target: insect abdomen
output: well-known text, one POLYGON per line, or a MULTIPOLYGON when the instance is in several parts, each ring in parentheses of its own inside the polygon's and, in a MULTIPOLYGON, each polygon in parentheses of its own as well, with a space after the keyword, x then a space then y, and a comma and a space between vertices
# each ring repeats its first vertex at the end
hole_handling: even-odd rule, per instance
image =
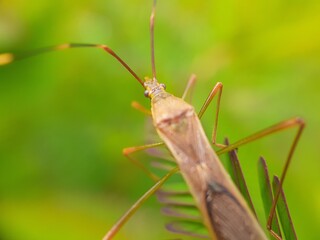
POLYGON ((213 228, 218 239, 225 240, 232 240, 236 239, 253 240, 265 239, 265 237, 258 232, 260 231, 253 231, 253 226, 251 226, 252 222, 249 220, 251 219, 248 213, 232 194, 225 188, 221 185, 217 183, 212 183, 208 185, 205 199, 206 203, 207 211, 213 228))

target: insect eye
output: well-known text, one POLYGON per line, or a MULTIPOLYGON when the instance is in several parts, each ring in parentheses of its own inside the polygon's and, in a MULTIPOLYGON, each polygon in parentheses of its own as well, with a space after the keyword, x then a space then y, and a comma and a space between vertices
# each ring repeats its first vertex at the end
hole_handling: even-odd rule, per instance
POLYGON ((144 91, 144 96, 147 97, 149 97, 149 91, 147 90, 144 91))
POLYGON ((162 83, 160 83, 160 86, 164 89, 166 89, 166 85, 162 83))

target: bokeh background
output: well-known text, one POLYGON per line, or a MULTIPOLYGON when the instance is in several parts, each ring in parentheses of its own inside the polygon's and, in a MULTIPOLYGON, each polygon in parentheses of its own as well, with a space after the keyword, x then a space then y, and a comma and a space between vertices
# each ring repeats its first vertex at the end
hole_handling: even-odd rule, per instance
MULTIPOLYGON (((136 100, 148 107, 150 102, 143 95, 143 89, 114 59, 98 49, 74 49, 35 57, 0 68, 0 239, 8 240, 73 239, 100 239, 115 222, 152 184, 148 178, 122 156, 122 147, 142 145, 146 140, 145 117, 130 107, 131 101, 136 100)), ((219 142, 226 136, 235 141, 265 127, 295 116, 301 116, 306 120, 307 126, 297 149, 284 186, 296 231, 300 239, 320 239, 320 209, 320 163, 319 159, 320 107, 320 2, 316 0, 298 1, 273 0, 269 1, 222 1, 158 0, 155 30, 156 61, 159 81, 166 83, 168 91, 180 96, 191 73, 197 74, 199 80, 194 94, 194 106, 199 109, 208 93, 217 81, 224 83, 218 134, 219 142)), ((149 18, 152 5, 152 0, 94 0, 88 1, 0 0, 0 52, 12 51, 17 52, 66 42, 103 43, 110 45, 142 77, 151 74, 149 38, 149 18)), ((280 176, 283 163, 296 130, 291 129, 239 149, 240 156, 260 218, 264 218, 256 174, 257 159, 261 155, 266 157, 271 172, 280 176)), ((161 215, 156 200, 152 197, 121 231, 117 239, 171 239, 175 237, 164 230, 163 224, 166 220, 161 215)), ((209 137, 213 118, 213 112, 205 115, 203 122, 209 137)))

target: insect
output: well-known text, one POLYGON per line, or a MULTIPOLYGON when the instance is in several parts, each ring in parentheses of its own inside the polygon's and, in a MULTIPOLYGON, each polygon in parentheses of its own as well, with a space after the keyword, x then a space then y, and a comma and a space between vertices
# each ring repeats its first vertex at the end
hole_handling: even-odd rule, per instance
MULTIPOLYGON (((210 92, 198 115, 192 106, 183 100, 195 81, 195 75, 191 76, 188 86, 182 98, 176 97, 166 91, 164 84, 157 81, 154 52, 154 30, 155 8, 156 1, 154 1, 153 8, 150 20, 152 76, 144 81, 108 46, 97 44, 64 44, 52 47, 41 49, 37 52, 33 52, 32 55, 50 51, 81 47, 99 48, 110 54, 127 69, 145 90, 144 94, 151 100, 151 113, 156 130, 163 142, 125 149, 124 153, 129 159, 134 160, 129 156, 135 152, 165 145, 170 151, 179 166, 171 170, 163 177, 159 179, 146 171, 157 183, 131 207, 106 235, 103 239, 112 239, 119 229, 150 196, 159 189, 165 181, 178 171, 180 171, 188 185, 198 208, 201 213, 203 221, 212 239, 266 239, 267 237, 235 185, 233 183, 220 162, 218 155, 232 151, 240 146, 276 132, 293 127, 299 127, 291 147, 282 172, 278 189, 273 200, 267 225, 268 229, 275 238, 282 239, 272 228, 272 221, 274 217, 277 203, 286 174, 299 138, 305 125, 303 120, 299 118, 294 118, 284 121, 227 146, 223 144, 216 143, 216 135, 221 95, 223 87, 222 83, 217 83, 210 92), (205 134, 200 122, 201 118, 212 101, 217 96, 217 106, 212 141, 220 150, 215 152, 205 134)), ((8 53, 0 54, 0 66, 27 57, 31 55, 18 55, 8 53)))

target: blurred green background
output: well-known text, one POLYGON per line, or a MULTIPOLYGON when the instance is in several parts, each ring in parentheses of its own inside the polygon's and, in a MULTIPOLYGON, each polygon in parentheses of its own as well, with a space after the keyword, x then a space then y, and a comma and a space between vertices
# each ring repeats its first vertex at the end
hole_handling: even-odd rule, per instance
MULTIPOLYGON (((0 239, 8 240, 73 239, 100 239, 115 222, 152 184, 145 175, 122 156, 122 148, 143 144, 146 138, 145 117, 130 107, 131 101, 136 100, 148 107, 150 102, 143 95, 143 89, 114 59, 98 49, 74 49, 35 57, 0 68, 0 239)), ((320 209, 320 169, 319 152, 320 118, 319 108, 320 104, 320 2, 316 0, 298 1, 273 0, 269 1, 233 1, 229 0, 205 1, 178 0, 164 1, 158 0, 155 30, 156 61, 159 81, 166 83, 168 91, 180 96, 191 73, 197 74, 199 80, 194 95, 194 106, 199 109, 208 93, 217 81, 223 82, 224 86, 218 134, 219 142, 226 136, 235 141, 265 127, 295 116, 301 116, 306 120, 307 126, 297 149, 284 186, 296 231, 299 239, 320 239, 320 209)), ((67 42, 104 43, 110 46, 142 77, 151 74, 149 38, 149 18, 152 4, 152 0, 94 0, 90 1, 2 0, 0 4, 0 52, 27 50, 67 42)), ((258 156, 266 156, 271 173, 280 175, 284 160, 296 130, 291 129, 239 149, 244 170, 261 219, 263 217, 256 173, 258 156)), ((161 215, 156 200, 152 197, 120 232, 118 239, 172 239, 173 235, 165 231, 163 225, 165 219, 161 215)), ((203 122, 209 137, 213 118, 213 112, 205 115, 203 122)))

